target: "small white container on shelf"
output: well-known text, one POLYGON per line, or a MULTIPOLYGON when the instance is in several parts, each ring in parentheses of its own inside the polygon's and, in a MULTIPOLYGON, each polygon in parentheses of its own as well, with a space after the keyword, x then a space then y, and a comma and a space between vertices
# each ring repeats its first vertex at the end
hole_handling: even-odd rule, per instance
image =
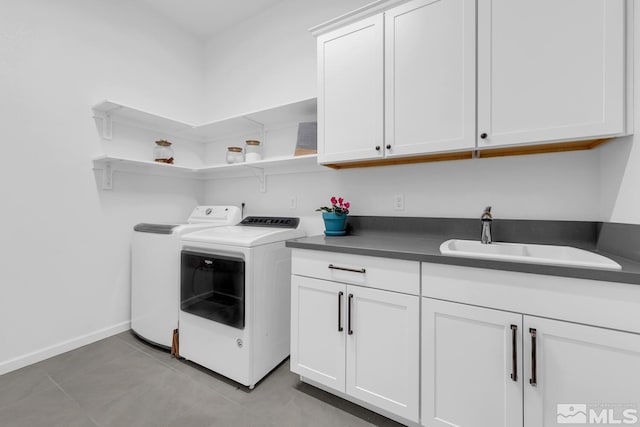
POLYGON ((226 158, 226 162, 230 164, 239 163, 245 162, 244 161, 244 156, 241 147, 233 147, 233 146, 227 148, 226 158))
POLYGON ((174 163, 174 153, 171 147, 172 143, 168 141, 164 140, 159 140, 155 142, 156 144, 153 151, 154 157, 154 161, 159 163, 172 164, 174 163))
POLYGON ((253 162, 257 161, 262 160, 260 141, 254 140, 247 140, 245 143, 245 162, 253 162))

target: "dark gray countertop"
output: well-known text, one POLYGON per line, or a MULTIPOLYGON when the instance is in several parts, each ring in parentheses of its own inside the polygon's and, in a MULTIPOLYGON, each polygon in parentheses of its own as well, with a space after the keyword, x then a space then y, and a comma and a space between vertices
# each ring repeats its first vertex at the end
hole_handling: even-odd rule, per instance
MULTIPOLYGON (((622 270, 614 270, 578 267, 570 267, 510 262, 447 256, 441 254, 439 248, 441 243, 451 238, 469 238, 461 235, 444 237, 438 232, 430 232, 424 229, 417 233, 411 233, 391 227, 367 227, 362 218, 355 223, 365 226, 357 229, 353 234, 339 237, 313 236, 287 241, 287 247, 390 258, 453 265, 529 273, 634 284, 640 284, 640 262, 610 252, 597 249, 596 241, 592 243, 587 240, 581 244, 574 242, 566 243, 567 245, 581 247, 612 259, 622 265, 622 270)), ((549 244, 562 244, 556 240, 549 244)), ((524 241, 515 239, 506 241, 524 241)))

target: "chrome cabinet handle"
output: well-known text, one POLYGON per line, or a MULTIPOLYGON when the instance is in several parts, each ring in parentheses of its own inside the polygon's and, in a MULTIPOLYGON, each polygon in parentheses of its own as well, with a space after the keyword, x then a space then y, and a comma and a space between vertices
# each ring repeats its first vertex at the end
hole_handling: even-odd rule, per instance
POLYGON ((353 334, 352 325, 352 306, 353 294, 349 294, 348 297, 348 335, 352 335, 353 334))
POLYGON ((364 274, 367 271, 363 268, 359 269, 354 269, 343 267, 336 266, 332 264, 329 264, 328 267, 329 269, 333 269, 338 270, 351 272, 360 273, 364 274))
POLYGON ((518 377, 517 372, 517 325, 511 325, 512 339, 512 371, 510 376, 513 381, 516 382, 518 377))
POLYGON ((537 385, 537 353, 536 349, 537 341, 537 332, 535 328, 530 328, 529 331, 531 335, 531 346, 532 350, 531 361, 531 377, 529 381, 530 385, 536 387, 537 385))
POLYGON ((341 322, 342 314, 342 298, 344 294, 341 290, 338 294, 338 332, 342 332, 343 331, 343 327, 341 322))

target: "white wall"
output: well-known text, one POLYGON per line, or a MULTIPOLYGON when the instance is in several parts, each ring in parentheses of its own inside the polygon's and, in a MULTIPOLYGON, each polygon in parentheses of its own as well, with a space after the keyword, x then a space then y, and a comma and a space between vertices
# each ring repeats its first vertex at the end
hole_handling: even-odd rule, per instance
MULTIPOLYGON (((199 120, 204 79, 203 45, 173 28, 171 24, 126 0, 3 0, 0 21, 0 136, 2 140, 2 165, 0 169, 2 204, 0 215, 3 231, 0 264, 0 344, 0 374, 128 327, 130 298, 129 240, 132 227, 137 222, 184 219, 201 197, 202 187, 195 182, 115 173, 113 191, 101 191, 90 159, 118 145, 126 130, 115 125, 115 142, 101 141, 92 118, 91 105, 109 98, 189 121, 199 120)), ((157 134, 138 135, 150 154, 157 134)), ((175 151, 180 152, 184 148, 178 143, 175 151)))
MULTIPOLYGON (((600 151, 601 196, 600 205, 601 209, 600 217, 603 221, 640 224, 640 105, 636 104, 634 113, 635 135, 627 137, 604 146, 600 151)), ((634 99, 640 99, 640 4, 635 4, 634 10, 635 14, 634 61, 634 76, 633 81, 634 99)))
MULTIPOLYGON (((211 203, 230 203, 247 202, 247 213, 289 214, 302 216, 313 215, 316 207, 327 203, 332 194, 342 195, 353 202, 352 213, 362 215, 478 217, 485 206, 493 204, 496 218, 579 220, 615 220, 640 223, 639 197, 633 197, 634 185, 640 177, 640 161, 633 162, 629 156, 633 142, 621 140, 591 151, 409 165, 269 177, 267 193, 259 193, 255 178, 211 181, 206 186, 206 202, 211 203), (405 209, 397 212, 391 208, 394 194, 405 194, 405 209), (291 196, 297 198, 297 209, 288 209, 291 196), (626 165, 623 177, 620 171, 610 174, 608 167, 619 169, 626 165)), ((294 0, 284 0, 276 8, 253 18, 244 25, 229 31, 210 41, 207 47, 207 112, 216 117, 224 117, 289 101, 316 95, 315 43, 306 29, 361 5, 366 2, 322 2, 322 7, 299 6, 294 0), (293 11, 295 18, 289 20, 288 9, 293 11)), ((636 147, 632 156, 640 157, 640 148, 636 147)))
POLYGON ((209 202, 234 204, 247 202, 245 213, 301 216, 320 215, 313 210, 323 205, 328 205, 331 195, 343 196, 352 203, 352 215, 367 215, 445 217, 479 217, 484 206, 491 205, 496 218, 576 220, 592 220, 598 217, 598 158, 595 152, 576 152, 532 156, 454 161, 318 172, 289 175, 267 176, 267 193, 260 193, 257 178, 215 180, 207 183, 206 195, 209 202), (397 212, 393 208, 393 197, 396 193, 404 195, 406 209, 397 212), (289 209, 291 196, 296 198, 297 209, 289 209))
POLYGON ((315 38, 308 32, 309 28, 369 3, 372 0, 283 0, 265 11, 216 36, 206 44, 206 91, 205 112, 209 119, 220 119, 316 96, 316 59, 315 38))

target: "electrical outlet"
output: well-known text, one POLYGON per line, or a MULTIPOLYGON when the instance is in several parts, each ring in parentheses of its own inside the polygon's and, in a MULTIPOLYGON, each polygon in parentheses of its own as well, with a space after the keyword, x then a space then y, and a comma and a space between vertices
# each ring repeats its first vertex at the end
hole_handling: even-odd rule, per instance
POLYGON ((404 195, 402 194, 397 194, 393 196, 393 209, 396 211, 403 211, 404 209, 404 195))
POLYGON ((295 196, 291 196, 289 200, 289 209, 294 210, 297 208, 297 197, 295 196))

